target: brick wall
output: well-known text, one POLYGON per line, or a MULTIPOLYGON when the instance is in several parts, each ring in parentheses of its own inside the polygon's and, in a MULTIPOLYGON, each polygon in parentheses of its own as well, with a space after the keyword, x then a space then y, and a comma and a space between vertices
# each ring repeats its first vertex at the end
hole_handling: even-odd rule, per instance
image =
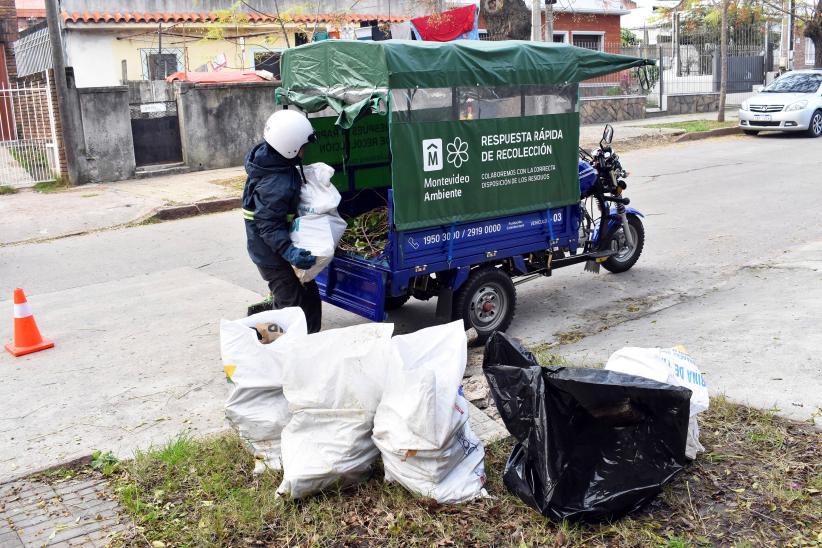
POLYGON ((619 15, 606 15, 576 14, 561 12, 555 13, 554 22, 554 32, 568 32, 567 42, 573 45, 573 32, 604 32, 604 45, 605 51, 616 53, 620 53, 620 40, 621 24, 619 15))
MULTIPOLYGON (((554 33, 568 32, 568 43, 572 43, 572 32, 592 32, 599 33, 604 32, 605 51, 620 53, 621 31, 621 15, 603 15, 554 12, 554 33)), ((485 19, 480 15, 479 22, 479 28, 486 28, 485 19)))
POLYGON ((10 83, 16 79, 16 65, 13 53, 13 42, 17 40, 18 36, 17 25, 17 12, 14 0, 0 0, 0 43, 4 44, 7 71, 10 83))
MULTIPOLYGON (((18 120, 26 120, 25 129, 22 129, 20 138, 51 140, 51 133, 48 110, 48 104, 42 92, 33 92, 23 92, 15 105, 15 113, 18 120)), ((50 94, 58 148, 60 171, 63 174, 67 173, 66 156, 62 136, 62 131, 56 87, 53 70, 48 69, 48 93, 50 94)), ((17 79, 17 85, 22 88, 35 88, 44 87, 47 82, 46 73, 43 72, 17 79)))
POLYGON ((807 38, 802 35, 801 30, 795 40, 794 47, 794 69, 805 69, 814 68, 814 58, 806 59, 807 38))

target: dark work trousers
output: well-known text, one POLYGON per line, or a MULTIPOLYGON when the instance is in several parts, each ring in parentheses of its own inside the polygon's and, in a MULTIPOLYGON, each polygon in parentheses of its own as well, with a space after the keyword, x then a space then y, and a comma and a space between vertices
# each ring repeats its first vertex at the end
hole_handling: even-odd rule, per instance
POLYGON ((297 306, 304 311, 306 317, 308 333, 315 333, 321 330, 321 302, 317 285, 313 280, 304 284, 300 283, 290 264, 285 264, 281 267, 271 268, 257 265, 260 274, 267 283, 273 298, 273 309, 279 309, 297 306))

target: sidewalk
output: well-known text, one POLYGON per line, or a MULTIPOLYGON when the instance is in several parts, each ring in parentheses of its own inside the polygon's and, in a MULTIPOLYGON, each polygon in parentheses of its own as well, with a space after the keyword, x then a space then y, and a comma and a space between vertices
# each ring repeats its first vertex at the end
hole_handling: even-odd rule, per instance
MULTIPOLYGON (((167 220, 229 209, 240 205, 233 200, 240 196, 245 174, 243 168, 239 166, 234 168, 186 173, 155 178, 79 186, 68 190, 42 194, 28 189, 15 194, 0 196, 0 246, 32 241, 46 240, 143 222, 152 217, 158 220, 167 220)), ((650 128, 641 126, 690 120, 715 119, 716 112, 660 117, 612 123, 615 129, 614 143, 630 146, 632 142, 639 146, 661 136, 673 136, 681 134, 681 130, 666 128, 650 128)), ((580 143, 585 148, 594 147, 600 140, 605 123, 581 126, 580 143)), ((728 111, 728 119, 734 119, 736 114, 728 111)))
MULTIPOLYGON (((662 136, 674 136, 683 134, 681 130, 669 128, 652 128, 643 126, 700 120, 716 120, 717 112, 666 116, 662 116, 637 120, 622 121, 610 123, 614 128, 614 144, 618 147, 621 142, 647 139, 662 136)), ((599 143, 606 123, 602 123, 585 125, 581 127, 580 136, 580 146, 587 148, 594 147, 599 143)), ((736 110, 726 110, 726 120, 730 121, 739 119, 736 110)))
POLYGON ((242 167, 196 172, 112 183, 82 185, 71 189, 45 193, 25 189, 15 194, 0 196, 0 246, 27 241, 45 240, 141 222, 161 210, 176 206, 206 203, 238 197, 245 178, 245 173, 242 167))

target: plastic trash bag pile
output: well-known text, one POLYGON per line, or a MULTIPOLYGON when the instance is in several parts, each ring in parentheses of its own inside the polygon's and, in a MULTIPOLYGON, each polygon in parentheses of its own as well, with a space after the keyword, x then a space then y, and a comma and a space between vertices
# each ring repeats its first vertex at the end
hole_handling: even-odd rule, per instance
POLYGON ((639 508, 656 496, 687 463, 685 453, 692 393, 689 388, 616 371, 584 368, 540 367, 534 357, 517 342, 498 332, 487 343, 483 367, 494 401, 507 428, 517 442, 506 464, 503 479, 507 488, 530 506, 549 518, 594 520, 616 518, 639 508))
POLYGON ((466 363, 466 336, 460 321, 392 338, 393 324, 366 324, 308 335, 301 309, 290 308, 261 313, 238 321, 221 321, 221 346, 224 368, 232 391, 226 403, 226 415, 264 467, 283 470, 283 479, 277 493, 297 498, 309 496, 331 486, 349 485, 369 479, 376 459, 382 454, 386 481, 396 481, 415 494, 436 499, 440 503, 459 503, 484 495, 484 448, 469 426, 467 403, 462 396, 460 386, 466 363), (263 344, 251 327, 263 323, 276 323, 285 333, 269 344, 263 344))

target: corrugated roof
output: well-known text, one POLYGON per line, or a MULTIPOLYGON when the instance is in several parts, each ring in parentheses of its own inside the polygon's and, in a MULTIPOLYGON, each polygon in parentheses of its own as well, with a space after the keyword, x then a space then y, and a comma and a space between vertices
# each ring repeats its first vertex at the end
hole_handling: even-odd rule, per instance
MULTIPOLYGON (((124 24, 133 23, 207 23, 220 21, 222 17, 219 13, 188 12, 190 13, 165 12, 149 13, 145 12, 135 13, 106 12, 102 13, 96 11, 92 13, 86 12, 62 13, 63 20, 70 23, 120 23, 124 24)), ((370 14, 349 14, 341 15, 320 14, 316 15, 289 15, 287 22, 308 23, 337 21, 342 20, 348 22, 364 22, 376 20, 380 22, 399 22, 406 21, 408 17, 389 17, 384 15, 370 14)), ((278 23, 279 21, 275 16, 252 13, 243 13, 242 18, 250 23, 278 23)))

